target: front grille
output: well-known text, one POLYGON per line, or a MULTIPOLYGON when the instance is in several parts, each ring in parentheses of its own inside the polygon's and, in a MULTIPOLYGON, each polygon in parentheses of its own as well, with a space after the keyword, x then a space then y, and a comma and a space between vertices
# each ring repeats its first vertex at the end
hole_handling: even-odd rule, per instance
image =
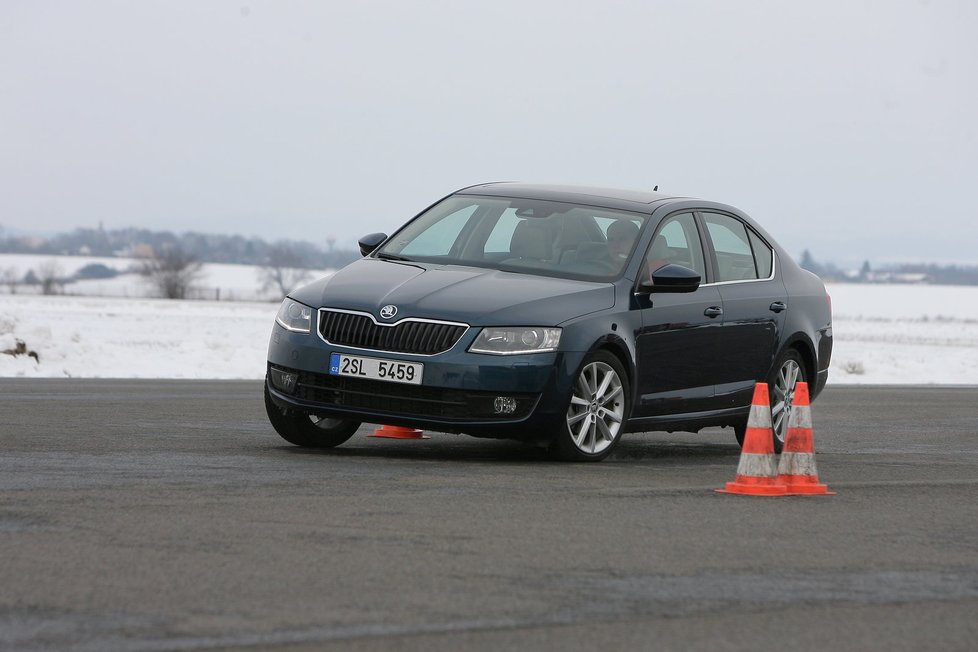
POLYGON ((536 405, 538 394, 457 390, 379 381, 308 372, 274 366, 283 372, 299 374, 293 396, 301 400, 325 405, 412 417, 431 417, 453 421, 494 420, 512 420, 526 418, 536 405), (500 394, 514 398, 518 404, 514 413, 505 415, 497 414, 494 405, 495 400, 500 394))
POLYGON ((377 324, 369 315, 349 313, 320 309, 319 332, 328 343, 380 351, 429 355, 440 353, 449 350, 461 337, 467 329, 467 325, 417 320, 405 320, 393 325, 377 324))

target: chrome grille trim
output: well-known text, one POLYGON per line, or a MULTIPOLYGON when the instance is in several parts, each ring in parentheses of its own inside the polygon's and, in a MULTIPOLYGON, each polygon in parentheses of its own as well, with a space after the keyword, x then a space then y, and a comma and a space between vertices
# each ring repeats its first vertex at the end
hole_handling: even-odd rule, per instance
POLYGON ((464 323, 412 317, 402 319, 392 323, 380 323, 371 313, 330 308, 319 308, 318 313, 317 333, 322 340, 328 344, 384 353, 398 353, 425 356, 437 355, 451 350, 468 330, 469 325, 464 323))

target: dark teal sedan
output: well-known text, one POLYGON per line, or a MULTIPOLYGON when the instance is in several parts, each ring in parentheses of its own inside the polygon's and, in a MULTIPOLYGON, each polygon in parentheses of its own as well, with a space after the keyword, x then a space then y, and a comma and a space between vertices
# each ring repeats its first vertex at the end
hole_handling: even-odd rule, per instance
POLYGON ((327 277, 291 292, 279 310, 269 344, 265 399, 269 421, 284 439, 300 446, 335 447, 351 437, 363 421, 496 438, 516 438, 544 445, 562 460, 596 461, 608 456, 625 431, 695 431, 708 426, 730 426, 742 441, 755 381, 770 383, 777 450, 783 441, 795 382, 807 381, 816 397, 826 383, 832 345, 830 300, 820 279, 799 267, 763 229, 737 209, 718 203, 656 193, 593 188, 494 183, 461 189, 427 208, 392 235, 370 234, 359 241, 363 258, 327 277))

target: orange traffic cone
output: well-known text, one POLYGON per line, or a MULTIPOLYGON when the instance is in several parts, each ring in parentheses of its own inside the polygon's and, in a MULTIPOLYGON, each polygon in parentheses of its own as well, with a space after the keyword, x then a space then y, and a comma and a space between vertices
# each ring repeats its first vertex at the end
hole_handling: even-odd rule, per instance
POLYGON ((813 435, 808 386, 806 382, 798 382, 795 387, 793 405, 790 415, 783 448, 778 469, 778 481, 785 484, 789 495, 835 495, 828 490, 827 485, 819 483, 814 452, 813 435))
POLYGON ((430 437, 423 435, 423 431, 419 429, 388 425, 381 425, 381 427, 375 430, 369 437, 401 439, 430 439, 430 437))
POLYGON ((735 481, 726 483, 725 488, 714 490, 721 493, 768 496, 787 494, 787 488, 777 481, 773 437, 772 421, 767 383, 756 383, 755 389, 735 481))

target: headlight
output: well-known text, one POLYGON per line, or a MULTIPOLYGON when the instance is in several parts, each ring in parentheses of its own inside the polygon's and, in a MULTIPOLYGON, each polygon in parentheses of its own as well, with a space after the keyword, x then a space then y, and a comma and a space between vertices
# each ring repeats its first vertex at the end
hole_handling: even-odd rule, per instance
POLYGON ((276 317, 277 323, 287 330, 295 332, 309 333, 311 328, 311 319, 312 309, 309 307, 288 298, 283 301, 276 317))
POLYGON ((559 344, 561 332, 561 328, 523 327, 487 327, 482 330, 469 348, 469 352, 502 355, 511 355, 546 352, 555 351, 559 344))

